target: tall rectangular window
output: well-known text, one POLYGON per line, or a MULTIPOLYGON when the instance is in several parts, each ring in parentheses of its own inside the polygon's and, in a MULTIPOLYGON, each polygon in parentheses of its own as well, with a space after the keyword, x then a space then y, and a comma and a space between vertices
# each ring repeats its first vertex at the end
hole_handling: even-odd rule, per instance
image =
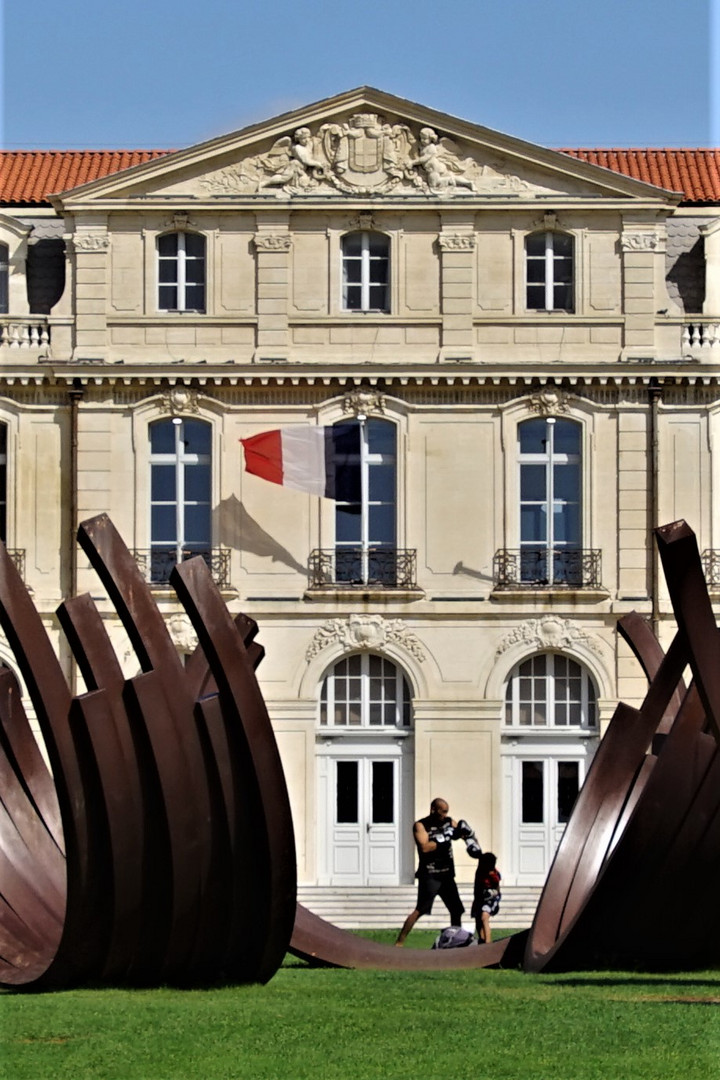
POLYGON ((369 232, 354 232, 342 237, 342 266, 343 270, 342 293, 343 310, 356 311, 389 311, 389 238, 381 233, 369 232))
POLYGON ((151 581, 166 582, 174 564, 199 553, 210 562, 211 550, 211 427, 203 421, 175 419, 153 423, 150 427, 151 512, 151 581))
POLYGON ((396 577, 396 435, 394 425, 387 421, 373 418, 335 424, 333 436, 336 478, 335 548, 337 581, 392 584, 396 577))
POLYGON ((519 425, 520 503, 520 544, 521 580, 541 584, 582 584, 581 487, 581 428, 577 422, 550 417, 529 420, 519 425))
POLYGON ((546 231, 532 234, 526 238, 526 307, 530 310, 574 312, 574 245, 572 236, 561 232, 546 231))
POLYGON ((158 262, 158 308, 162 311, 205 311, 205 237, 195 233, 178 232, 166 234, 158 238, 157 244, 158 262))

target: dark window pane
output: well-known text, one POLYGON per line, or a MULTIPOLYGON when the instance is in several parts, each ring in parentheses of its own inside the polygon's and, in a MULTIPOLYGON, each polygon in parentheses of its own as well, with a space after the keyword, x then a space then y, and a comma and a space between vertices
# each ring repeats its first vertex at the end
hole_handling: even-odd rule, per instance
POLYGON ((184 534, 186 544, 210 548, 210 507, 206 505, 199 506, 186 506, 184 516, 184 534))
POLYGON ((521 519, 521 543, 545 542, 547 538, 547 515, 544 507, 536 506, 523 506, 520 513, 521 519))
POLYGON ((574 502, 579 500, 580 490, 580 470, 578 464, 563 464, 554 466, 554 495, 556 500, 574 502))
POLYGON ((0 455, 5 455, 7 452, 7 426, 4 424, 0 424, 0 455))
POLYGON ((395 468, 394 464, 372 465, 369 470, 369 498, 371 502, 383 502, 394 503, 396 485, 395 468))
POLYGON ((159 280, 161 284, 166 283, 175 284, 177 281, 177 264, 176 260, 160 259, 158 268, 159 280))
POLYGON ((520 451, 524 454, 537 453, 535 454, 545 453, 547 448, 547 425, 545 421, 540 419, 533 419, 525 422, 519 425, 519 431, 520 451))
POLYGON ((333 443, 336 460, 349 455, 360 455, 360 426, 358 422, 345 422, 333 425, 333 443))
POLYGON ((544 783, 542 762, 536 762, 522 761, 522 822, 527 824, 534 823, 542 824, 544 819, 543 806, 543 791, 544 783))
POLYGON ((561 421, 556 422, 554 426, 554 450, 556 454, 580 455, 581 446, 581 429, 580 425, 569 421, 561 421))
POLYGON ((347 234, 343 239, 342 245, 344 255, 360 255, 362 248, 362 233, 357 232, 355 233, 347 234))
POLYGON ((542 464, 522 464, 521 469, 521 500, 526 501, 541 501, 546 499, 547 493, 546 480, 547 482, 546 467, 542 464))
POLYGON ((538 259, 530 259, 527 265, 527 282, 530 284, 542 284, 544 293, 545 271, 545 261, 538 259))
POLYGON ((151 468, 151 498, 153 502, 163 502, 174 501, 176 498, 176 470, 174 465, 153 465, 151 468))
POLYGON ((169 506, 153 506, 151 509, 151 532, 152 542, 174 542, 176 539, 176 514, 175 505, 169 506))
POLYGON ((559 233, 553 233, 553 249, 555 256, 572 257, 573 249, 573 239, 570 235, 559 233))
POLYGON ((553 307, 557 310, 561 310, 570 312, 573 311, 572 286, 560 285, 562 286, 555 286, 554 291, 553 307))
POLYGON ((336 459, 335 472, 335 497, 340 502, 350 502, 359 504, 361 499, 361 472, 359 460, 345 459, 336 459))
POLYGON ((186 465, 184 469, 185 497, 186 502, 210 503, 210 465, 186 465))
POLYGON ((373 546, 382 544, 392 546, 395 540, 395 513, 394 506, 383 505, 379 506, 370 506, 369 511, 369 543, 373 546))
POLYGON ((337 543, 360 543, 361 535, 361 517, 359 503, 348 507, 339 505, 336 508, 336 530, 335 535, 337 543))
POLYGON ((362 300, 361 287, 359 286, 346 286, 344 289, 343 300, 344 308, 348 310, 362 310, 362 300))
POLYGON ((572 261, 564 259, 558 260, 554 260, 553 278, 556 285, 572 283, 572 261))
POLYGON ((367 422, 368 447, 370 454, 395 455, 396 431, 395 426, 389 422, 370 418, 367 422))
POLYGON ((527 287, 527 307, 532 310, 544 310, 546 306, 545 294, 545 290, 544 286, 539 286, 533 285, 527 287))
POLYGON ((169 257, 176 257, 178 249, 178 234, 172 233, 160 237, 158 240, 158 251, 160 256, 169 257))
POLYGON ((187 286, 185 293, 185 309, 193 311, 203 311, 205 305, 204 286, 187 286))
POLYGON ((546 233, 536 233, 526 238, 526 251, 529 256, 544 256, 546 245, 546 233))
POLYGON ((371 285, 369 291, 369 305, 371 310, 382 311, 386 311, 388 306, 387 299, 387 287, 384 285, 371 285))
POLYGON ((394 763, 390 761, 372 761, 372 822, 376 824, 381 823, 392 823, 394 819, 394 763))
POLYGON ((151 453, 158 454, 175 453, 175 425, 170 421, 161 421, 150 426, 150 431, 151 453))
POLYGON ((176 287, 163 285, 159 289, 159 308, 162 310, 177 310, 178 306, 177 293, 176 287))
POLYGON ((371 257, 376 258, 387 258, 389 250, 389 238, 383 235, 376 233, 370 233, 368 236, 368 246, 371 257))
POLYGON ((336 790, 336 819, 338 823, 358 823, 358 761, 337 761, 336 790))
POLYGON ((205 252, 205 239, 202 235, 194 233, 185 233, 185 249, 186 255, 193 256, 197 258, 203 259, 205 252))
POLYGON ((580 546, 580 523, 579 506, 575 504, 566 504, 562 506, 555 506, 553 526, 555 543, 562 544, 580 546))
POLYGON ((184 443, 185 452, 188 454, 209 455, 211 450, 211 428, 209 424, 200 421, 192 420, 185 420, 183 426, 183 431, 182 436, 184 443))
POLYGON ((347 284, 352 285, 361 283, 362 265, 360 260, 353 259, 344 261, 344 279, 347 284))
POLYGON ((558 765, 557 812, 557 821, 561 824, 566 823, 569 819, 579 791, 579 766, 577 762, 561 762, 558 765))

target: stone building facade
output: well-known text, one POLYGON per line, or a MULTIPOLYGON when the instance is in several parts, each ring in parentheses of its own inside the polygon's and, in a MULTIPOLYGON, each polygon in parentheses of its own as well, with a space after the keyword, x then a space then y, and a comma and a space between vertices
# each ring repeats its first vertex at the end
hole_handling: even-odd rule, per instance
MULTIPOLYGON (((711 496, 720 482, 720 176, 715 152, 636 152, 637 160, 604 159, 599 151, 550 151, 365 87, 186 150, 118 155, 5 154, 0 226, 0 454, 3 535, 71 672, 54 613, 63 596, 83 590, 97 597, 128 675, 138 669, 132 650, 73 538, 77 521, 107 511, 146 571, 179 651, 192 651, 194 636, 166 581, 171 562, 199 551, 208 561, 230 609, 256 618, 267 654, 259 673, 285 765, 295 817, 301 883, 308 886, 389 889, 413 881, 412 820, 439 794, 476 827, 483 846, 497 851, 507 886, 539 885, 616 700, 639 701, 644 679, 614 629, 619 615, 637 609, 668 642, 672 615, 650 543, 652 526, 684 516, 696 530, 712 582, 719 583, 720 513, 711 496), (241 439, 266 430, 306 425, 337 429, 350 485, 335 502, 276 485, 244 472, 241 439), (665 171, 644 174, 642 153, 655 153, 665 171)), ((474 867, 459 855, 460 876, 469 881, 474 867)), ((13 665, 7 645, 0 641, 0 660, 13 665)))

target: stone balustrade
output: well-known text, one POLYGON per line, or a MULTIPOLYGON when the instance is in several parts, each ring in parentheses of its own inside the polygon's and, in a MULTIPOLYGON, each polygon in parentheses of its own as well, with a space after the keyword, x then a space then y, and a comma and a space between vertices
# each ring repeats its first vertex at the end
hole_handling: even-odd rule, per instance
POLYGON ((682 351, 683 355, 702 360, 715 360, 720 358, 720 320, 707 321, 699 320, 687 321, 682 327, 682 351))
POLYGON ((0 316, 0 346, 12 349, 38 350, 48 346, 50 341, 50 331, 47 317, 41 316, 0 316))

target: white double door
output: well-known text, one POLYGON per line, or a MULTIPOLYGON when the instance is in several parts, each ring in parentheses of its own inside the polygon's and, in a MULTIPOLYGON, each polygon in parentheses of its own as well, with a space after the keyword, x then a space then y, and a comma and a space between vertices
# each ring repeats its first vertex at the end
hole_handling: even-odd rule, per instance
POLYGON ((505 867, 501 867, 506 884, 543 886, 585 776, 596 742, 590 739, 581 743, 572 741, 558 746, 528 745, 513 748, 504 754, 504 771, 506 842, 505 867))
POLYGON ((338 746, 318 758, 320 807, 319 834, 319 883, 340 886, 399 885, 405 872, 407 841, 406 833, 410 836, 407 807, 410 786, 406 778, 407 760, 396 745, 371 747, 338 746))

